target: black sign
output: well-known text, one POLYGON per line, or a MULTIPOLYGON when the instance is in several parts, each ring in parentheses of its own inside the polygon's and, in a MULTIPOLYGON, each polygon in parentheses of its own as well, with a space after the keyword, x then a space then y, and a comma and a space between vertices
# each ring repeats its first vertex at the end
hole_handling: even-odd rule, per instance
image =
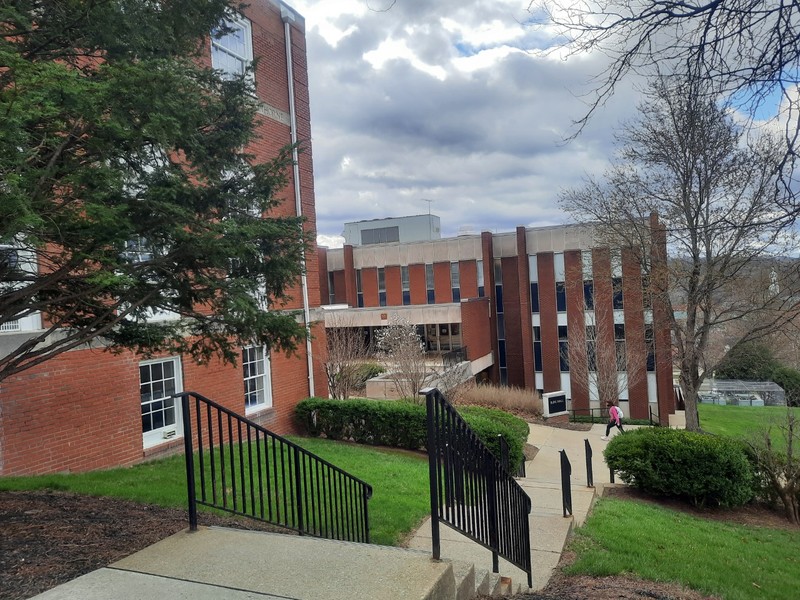
POLYGON ((553 414, 557 413, 566 412, 567 408, 566 398, 565 394, 559 394, 561 395, 549 396, 547 400, 548 402, 548 414, 553 414))

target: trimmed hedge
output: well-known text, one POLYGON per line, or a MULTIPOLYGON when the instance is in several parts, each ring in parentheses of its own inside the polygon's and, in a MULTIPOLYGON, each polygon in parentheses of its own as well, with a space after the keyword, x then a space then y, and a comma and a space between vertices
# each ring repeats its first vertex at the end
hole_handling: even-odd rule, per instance
POLYGON ((622 480, 652 495, 678 497, 699 506, 709 505, 734 506, 743 505, 752 499, 754 494, 754 472, 743 445, 732 439, 682 430, 663 428, 643 428, 614 437, 604 451, 606 461, 610 468, 617 472, 622 480))
MULTIPOLYGON (((353 441, 357 443, 395 447, 415 450, 424 449, 427 441, 426 406, 406 401, 366 400, 362 399, 334 400, 310 398, 299 403, 295 409, 295 416, 299 427, 312 437, 324 436, 329 439, 353 441)), ((524 420, 499 410, 473 406, 459 407, 458 411, 470 427, 495 456, 500 457, 500 444, 496 436, 502 435, 509 447, 509 460, 512 467, 520 464, 524 456, 523 448, 528 436, 528 425, 524 420)))

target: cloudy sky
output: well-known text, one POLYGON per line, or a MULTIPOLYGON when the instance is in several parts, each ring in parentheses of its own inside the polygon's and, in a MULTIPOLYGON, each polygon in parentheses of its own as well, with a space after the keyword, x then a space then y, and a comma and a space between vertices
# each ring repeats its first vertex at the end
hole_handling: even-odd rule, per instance
POLYGON ((611 150, 613 127, 634 112, 638 97, 629 81, 576 140, 565 141, 574 131, 573 122, 584 114, 591 77, 603 69, 596 56, 573 57, 566 61, 554 54, 541 52, 554 44, 546 28, 532 26, 537 16, 528 11, 527 0, 398 0, 391 6, 392 0, 288 0, 306 18, 318 234, 321 242, 334 246, 345 222, 431 212, 441 217, 443 236, 461 232, 508 231, 519 225, 532 226, 559 224, 569 219, 558 206, 559 190, 579 184, 586 173, 601 174, 611 150))

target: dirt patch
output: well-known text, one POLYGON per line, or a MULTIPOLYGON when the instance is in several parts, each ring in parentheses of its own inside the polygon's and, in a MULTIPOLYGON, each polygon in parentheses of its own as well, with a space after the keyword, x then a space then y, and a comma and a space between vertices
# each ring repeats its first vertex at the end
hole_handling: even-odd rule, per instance
MULTIPOLYGON (((24 492, 0 492, 0 600, 25 599, 89 572, 108 565, 188 527, 187 510, 173 509, 112 498, 101 498, 51 491, 28 491, 24 492)), ((202 513, 199 520, 200 524, 288 532, 260 522, 202 513)))

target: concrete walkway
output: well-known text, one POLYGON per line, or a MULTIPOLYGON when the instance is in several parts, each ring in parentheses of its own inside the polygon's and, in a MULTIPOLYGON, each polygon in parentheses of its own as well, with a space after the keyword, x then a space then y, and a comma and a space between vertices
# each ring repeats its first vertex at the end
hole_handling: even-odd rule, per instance
MULTIPOLYGON (((202 527, 196 532, 180 532, 118 562, 36 596, 42 600, 159 599, 210 600, 220 598, 243 600, 272 598, 314 600, 372 600, 417 599, 448 600, 465 597, 461 591, 463 563, 475 565, 474 573, 468 576, 469 585, 478 588, 492 567, 491 552, 445 526, 440 526, 442 561, 431 561, 430 521, 426 521, 410 540, 407 549, 322 540, 314 538, 202 527)), ((584 439, 588 439, 593 450, 593 470, 595 486, 609 481, 609 473, 602 458, 604 425, 594 425, 590 431, 579 431, 532 425, 528 441, 539 449, 534 459, 526 464, 527 477, 518 481, 532 499, 531 531, 534 589, 544 588, 554 571, 572 527, 584 523, 596 491, 587 487, 584 439), (559 450, 565 449, 571 463, 573 516, 563 517, 559 450)), ((500 559, 500 575, 513 581, 513 590, 527 587, 527 577, 521 570, 500 559)))
MULTIPOLYGON (((517 480, 532 500, 530 521, 533 577, 533 589, 538 590, 545 587, 553 574, 572 528, 583 523, 594 499, 597 486, 610 482, 610 474, 604 462, 602 452, 608 442, 601 440, 605 432, 605 425, 595 424, 590 431, 578 431, 531 424, 528 442, 539 449, 533 460, 526 462, 526 477, 517 480), (573 515, 565 518, 563 514, 560 457, 560 450, 565 450, 572 467, 571 480, 573 515), (585 442, 588 438, 593 456, 592 464, 594 487, 588 487, 585 454, 585 442)), ((441 558, 473 562, 477 569, 492 570, 492 553, 446 526, 440 525, 441 558)), ((430 518, 429 518, 410 540, 408 547, 430 552, 431 546, 430 518)), ((527 586, 527 574, 500 558, 500 575, 511 578, 517 590, 517 583, 527 586)))

